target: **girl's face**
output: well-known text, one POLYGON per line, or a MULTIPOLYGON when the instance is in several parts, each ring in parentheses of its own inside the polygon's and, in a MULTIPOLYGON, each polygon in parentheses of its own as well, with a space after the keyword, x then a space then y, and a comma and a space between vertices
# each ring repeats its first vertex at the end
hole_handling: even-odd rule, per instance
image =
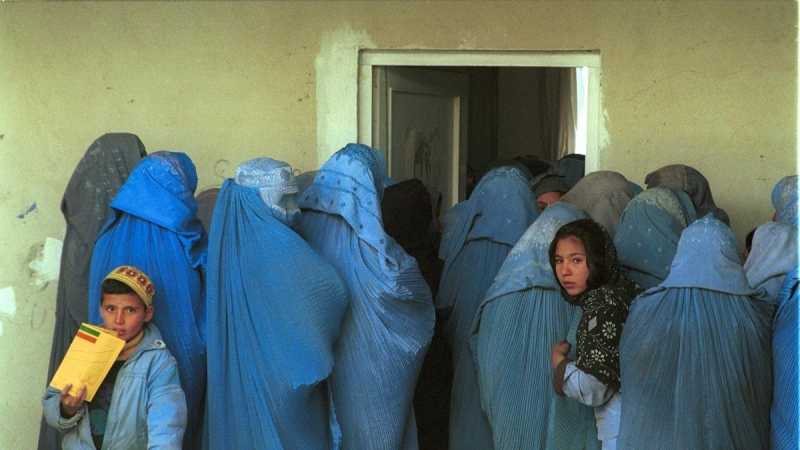
POLYGON ((587 282, 589 275, 589 269, 586 260, 586 252, 583 243, 575 237, 569 236, 559 240, 556 245, 555 254, 555 265, 557 278, 562 287, 572 296, 577 296, 587 290, 587 282))

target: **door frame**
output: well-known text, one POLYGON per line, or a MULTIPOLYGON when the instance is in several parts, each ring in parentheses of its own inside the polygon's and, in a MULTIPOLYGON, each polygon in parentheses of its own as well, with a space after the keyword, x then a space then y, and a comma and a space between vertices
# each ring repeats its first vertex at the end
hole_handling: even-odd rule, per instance
POLYGON ((599 169, 599 157, 601 106, 601 59, 599 50, 575 51, 504 51, 482 50, 442 50, 360 49, 358 54, 357 137, 359 143, 372 146, 379 142, 375 134, 378 130, 377 119, 373 113, 373 101, 381 101, 380 98, 373 99, 373 91, 378 81, 373 78, 373 66, 465 66, 488 67, 588 67, 589 79, 587 101, 587 140, 585 170, 587 174, 599 169))

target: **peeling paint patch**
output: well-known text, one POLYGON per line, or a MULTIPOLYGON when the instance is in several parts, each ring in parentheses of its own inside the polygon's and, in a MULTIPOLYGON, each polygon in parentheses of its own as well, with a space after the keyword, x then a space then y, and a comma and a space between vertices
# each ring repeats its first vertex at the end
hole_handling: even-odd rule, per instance
POLYGON ((22 219, 23 219, 29 214, 37 209, 37 204, 34 202, 24 213, 17 215, 17 218, 22 219))
POLYGON ((33 279, 34 284, 38 287, 42 288, 52 281, 57 281, 59 276, 61 255, 63 242, 57 239, 47 237, 43 245, 40 243, 33 246, 29 253, 29 263, 30 275, 33 279))
POLYGON ((317 143, 318 166, 322 165, 331 155, 348 143, 357 141, 357 111, 358 71, 352 69, 358 66, 358 49, 376 47, 366 31, 353 30, 347 22, 341 28, 327 33, 323 33, 320 39, 320 50, 315 59, 317 114, 317 143))
POLYGON ((15 295, 13 287, 10 286, 0 289, 0 313, 6 314, 13 317, 16 313, 16 302, 15 295))

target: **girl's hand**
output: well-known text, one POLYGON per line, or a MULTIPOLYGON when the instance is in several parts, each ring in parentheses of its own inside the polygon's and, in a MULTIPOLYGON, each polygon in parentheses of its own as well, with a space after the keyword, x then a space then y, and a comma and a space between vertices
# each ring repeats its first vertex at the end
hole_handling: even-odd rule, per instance
POLYGON ((77 396, 73 396, 69 394, 73 383, 70 383, 65 386, 60 395, 61 403, 61 413, 64 418, 71 418, 80 410, 83 405, 87 390, 85 383, 78 392, 77 396))
POLYGON ((566 358, 571 348, 571 344, 566 340, 562 340, 553 346, 551 350, 551 365, 554 370, 559 364, 560 364, 562 360, 566 358))

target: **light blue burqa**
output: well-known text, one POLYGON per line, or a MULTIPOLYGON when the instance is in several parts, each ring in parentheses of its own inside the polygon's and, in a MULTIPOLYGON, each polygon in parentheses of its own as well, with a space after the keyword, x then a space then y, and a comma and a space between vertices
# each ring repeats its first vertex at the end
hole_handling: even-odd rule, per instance
POLYGON ((798 228, 787 223, 775 222, 767 222, 757 228, 753 237, 752 249, 744 265, 744 269, 750 286, 758 292, 759 297, 776 303, 785 275, 798 265, 798 228))
POLYGON ((800 282, 800 267, 796 267, 785 276, 778 298, 778 307, 773 323, 773 340, 772 355, 774 375, 774 395, 772 403, 770 416, 771 422, 771 448, 777 450, 791 450, 796 449, 800 438, 800 432, 798 419, 798 289, 800 282))
POLYGON ((383 230, 380 203, 383 190, 384 168, 378 152, 364 145, 349 144, 332 156, 319 171, 314 182, 302 195, 299 204, 303 211, 298 230, 311 246, 335 267, 348 288, 350 307, 344 318, 340 337, 334 348, 334 366, 330 384, 338 422, 341 428, 343 448, 376 449, 416 448, 417 442, 416 429, 412 406, 414 387, 428 345, 432 336, 435 318, 430 290, 420 272, 416 262, 383 230))
MULTIPOLYGON (((479 308, 471 330, 470 343, 477 367, 482 407, 490 423, 495 448, 555 449, 584 448, 586 441, 574 446, 568 441, 553 441, 549 447, 547 432, 551 402, 556 398, 551 381, 550 351, 554 343, 566 338, 574 315, 580 315, 580 308, 564 301, 549 262, 548 249, 557 230, 568 222, 588 217, 584 212, 564 202, 556 202, 544 210, 511 250, 479 308)), ((574 414, 573 419, 577 422, 584 420, 581 414, 574 414)), ((561 401, 578 404, 558 396, 561 401)))
POLYGON ((197 181, 195 167, 187 154, 175 152, 156 152, 143 159, 134 169, 111 203, 111 217, 98 236, 93 253, 89 289, 89 320, 95 324, 102 324, 99 309, 102 279, 119 265, 132 265, 145 272, 153 282, 156 292, 153 303, 155 311, 152 321, 159 329, 168 348, 177 361, 181 385, 185 392, 189 415, 184 440, 184 449, 200 449, 202 435, 206 385, 206 310, 204 286, 207 241, 203 225, 196 217, 197 205, 194 197, 197 181))
POLYGON ((292 207, 281 207, 281 200, 296 194, 297 187, 289 165, 267 158, 260 158, 241 165, 236 180, 225 180, 219 195, 209 242, 207 298, 208 304, 208 353, 210 362, 208 373, 208 403, 213 406, 212 419, 207 422, 210 448, 218 449, 329 448, 333 447, 328 390, 325 381, 331 374, 334 363, 333 345, 339 334, 341 321, 347 308, 347 290, 337 271, 289 227, 292 207))
POLYGON ((667 277, 683 230, 697 218, 695 209, 688 195, 682 191, 663 187, 655 187, 642 192, 632 199, 623 212, 614 241, 621 267, 626 276, 644 289, 655 287, 667 277))
POLYGON ((494 278, 511 249, 539 214, 535 199, 522 172, 515 168, 501 167, 490 170, 479 182, 463 210, 448 242, 446 252, 448 256, 443 271, 436 306, 448 320, 445 326, 445 337, 453 352, 454 375, 450 413, 450 447, 475 449, 492 448, 491 430, 485 414, 481 408, 476 367, 468 342, 469 333, 477 310, 494 278))
POLYGON ((756 292, 749 285, 743 269, 739 264, 736 240, 729 227, 709 214, 684 230, 669 275, 662 284, 647 291, 634 300, 622 336, 620 348, 621 380, 624 393, 618 449, 680 448, 685 449, 763 449, 769 446, 769 413, 772 396, 771 343, 772 304, 754 299, 756 292))
POLYGON ((800 218, 798 214, 798 176, 794 175, 785 177, 778 182, 771 193, 771 197, 772 203, 776 211, 776 221, 785 223, 796 226, 800 226, 800 218))

